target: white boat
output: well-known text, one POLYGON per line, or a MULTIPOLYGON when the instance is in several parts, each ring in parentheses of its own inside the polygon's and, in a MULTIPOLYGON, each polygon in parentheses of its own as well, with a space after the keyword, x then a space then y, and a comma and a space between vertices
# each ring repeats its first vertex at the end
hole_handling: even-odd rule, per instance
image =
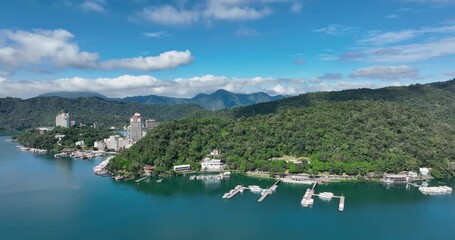
POLYGON ((260 193, 262 192, 262 188, 258 187, 260 186, 254 185, 250 185, 249 187, 250 191, 256 193, 260 193))
POLYGON ((452 188, 447 186, 439 186, 435 187, 419 187, 419 190, 424 194, 432 195, 443 194, 449 194, 452 192, 452 188))
POLYGON ((163 179, 159 179, 155 182, 160 183, 164 180, 163 179))
POLYGON ((333 193, 329 192, 323 192, 318 194, 319 198, 324 199, 332 199, 334 195, 333 193))
POLYGON ((196 177, 196 175, 193 175, 189 177, 189 180, 194 180, 196 177))

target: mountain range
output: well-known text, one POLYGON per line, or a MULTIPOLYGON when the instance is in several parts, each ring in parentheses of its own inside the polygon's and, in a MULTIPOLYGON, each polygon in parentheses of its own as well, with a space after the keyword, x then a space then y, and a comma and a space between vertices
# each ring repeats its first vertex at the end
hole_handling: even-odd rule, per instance
POLYGON ((73 99, 81 97, 96 97, 110 101, 131 102, 146 104, 168 105, 179 104, 196 104, 208 110, 212 110, 229 109, 238 107, 251 105, 264 102, 268 102, 282 99, 285 97, 281 95, 271 96, 267 93, 261 92, 249 94, 242 94, 234 93, 221 89, 209 94, 201 93, 192 98, 177 98, 154 95, 140 96, 135 96, 123 98, 109 98, 97 92, 51 92, 40 95, 39 97, 49 97, 54 96, 73 99))

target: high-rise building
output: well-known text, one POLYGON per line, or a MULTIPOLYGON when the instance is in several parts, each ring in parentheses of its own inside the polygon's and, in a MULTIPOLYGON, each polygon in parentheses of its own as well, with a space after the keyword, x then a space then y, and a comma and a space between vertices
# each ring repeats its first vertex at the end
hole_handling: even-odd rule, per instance
POLYGON ((133 141, 136 142, 140 139, 141 139, 143 135, 142 132, 142 127, 141 116, 139 113, 135 113, 130 119, 130 128, 131 136, 130 136, 133 141))
POLYGON ((57 128, 59 126, 67 128, 71 127, 70 126, 70 117, 69 113, 66 113, 62 111, 62 112, 57 115, 56 118, 56 124, 57 128))
POLYGON ((156 127, 158 123, 156 120, 152 119, 149 119, 145 121, 145 128, 150 129, 152 129, 156 127))

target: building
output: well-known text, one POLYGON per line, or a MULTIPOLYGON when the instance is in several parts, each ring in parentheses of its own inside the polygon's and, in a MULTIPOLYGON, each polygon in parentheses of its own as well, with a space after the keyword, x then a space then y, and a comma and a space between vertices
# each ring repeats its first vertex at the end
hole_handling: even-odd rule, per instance
POLYGON ((153 119, 149 119, 145 121, 145 128, 150 129, 151 129, 155 128, 158 124, 159 123, 155 120, 153 119))
POLYGON ((174 171, 176 172, 180 172, 187 171, 191 170, 191 166, 189 165, 177 165, 173 167, 174 171))
POLYGON ((128 148, 133 144, 133 140, 129 138, 123 138, 118 135, 113 135, 108 138, 104 139, 105 147, 105 148, 117 151, 121 149, 128 148))
POLYGON ((216 156, 221 154, 221 151, 217 149, 213 149, 210 153, 211 156, 216 156))
POLYGON ((213 159, 205 158, 201 163, 201 170, 206 171, 223 171, 224 169, 225 164, 219 159, 213 159))
POLYGON ((94 144, 94 148, 96 148, 100 151, 105 151, 107 146, 105 142, 103 141, 95 141, 94 144))
POLYGON ((63 111, 57 115, 56 118, 56 124, 57 128, 58 126, 68 128, 71 126, 70 123, 70 117, 69 113, 64 113, 63 111))
POLYGON ((409 179, 407 175, 401 174, 385 174, 383 178, 384 181, 388 183, 403 183, 408 181, 409 179))
POLYGON ((81 140, 74 143, 76 144, 74 145, 79 146, 85 146, 85 144, 84 140, 81 140))
POLYGON ((429 172, 429 169, 427 168, 419 168, 419 171, 422 176, 427 176, 429 172))
POLYGON ((45 133, 50 131, 54 129, 51 127, 40 127, 38 128, 37 129, 37 130, 41 136, 42 135, 45 134, 45 133))
POLYGON ((133 141, 134 142, 135 142, 139 141, 142 137, 143 136, 142 129, 142 125, 141 116, 139 113, 135 113, 130 119, 130 136, 133 141))

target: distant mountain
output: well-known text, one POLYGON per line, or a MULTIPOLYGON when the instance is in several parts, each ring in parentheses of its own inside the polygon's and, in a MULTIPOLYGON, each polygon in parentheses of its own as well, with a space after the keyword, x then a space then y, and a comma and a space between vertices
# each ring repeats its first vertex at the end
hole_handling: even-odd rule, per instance
POLYGON ((39 95, 38 97, 59 97, 71 99, 75 99, 81 97, 97 97, 103 99, 107 99, 107 97, 101 94, 96 92, 91 92, 85 91, 73 92, 61 91, 59 92, 51 92, 39 95))
POLYGON ((210 110, 229 109, 244 106, 254 105, 254 104, 279 100, 285 97, 281 95, 273 96, 263 92, 248 94, 239 94, 220 89, 211 94, 207 94, 201 93, 192 98, 177 98, 154 95, 140 96, 135 96, 123 98, 109 98, 97 92, 51 92, 40 95, 37 97, 52 97, 54 96, 71 99, 75 99, 81 97, 96 97, 107 100, 124 102, 148 104, 161 105, 188 104, 195 104, 201 106, 206 109, 210 110))
POLYGON ((199 105, 205 108, 210 110, 229 109, 237 107, 246 106, 255 104, 260 103, 273 101, 282 99, 285 97, 280 95, 276 96, 271 96, 266 93, 262 92, 250 94, 239 94, 220 89, 211 94, 207 94, 201 93, 192 98, 177 98, 158 96, 154 95, 129 97, 122 99, 119 101, 134 102, 149 104, 175 104, 190 103, 199 105))

